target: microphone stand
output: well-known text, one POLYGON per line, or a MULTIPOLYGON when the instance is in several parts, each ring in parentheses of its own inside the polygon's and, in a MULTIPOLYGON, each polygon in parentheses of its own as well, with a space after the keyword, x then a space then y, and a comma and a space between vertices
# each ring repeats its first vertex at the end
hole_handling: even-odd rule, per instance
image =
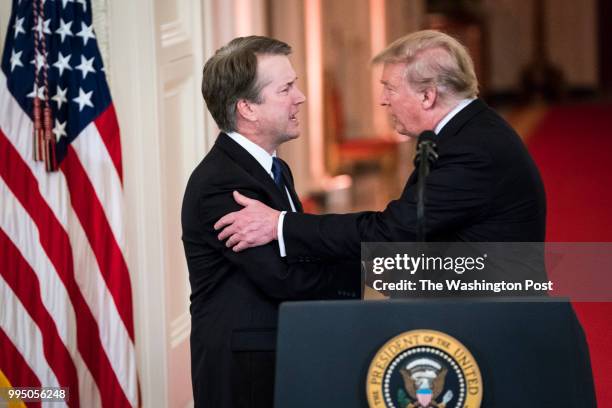
POLYGON ((416 188, 417 204, 417 215, 416 230, 417 242, 425 242, 426 238, 425 227, 426 229, 425 198, 426 186, 425 181, 430 169, 430 165, 437 160, 438 157, 436 144, 434 140, 436 134, 430 131, 424 131, 419 137, 419 141, 417 147, 417 153, 415 157, 415 163, 418 173, 418 179, 416 188))

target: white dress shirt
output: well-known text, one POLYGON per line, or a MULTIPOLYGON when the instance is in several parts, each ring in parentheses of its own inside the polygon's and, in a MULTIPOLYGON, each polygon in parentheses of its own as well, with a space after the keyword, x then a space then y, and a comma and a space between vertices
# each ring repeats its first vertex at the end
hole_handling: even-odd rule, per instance
POLYGON ((476 99, 474 98, 467 98, 469 99, 464 99, 459 102, 448 114, 444 116, 436 126, 434 130, 435 134, 439 134, 443 127, 457 114, 473 101, 476 99))
MULTIPOLYGON (((261 147, 237 132, 227 132, 226 134, 243 148, 256 159, 256 160, 274 180, 274 176, 272 170, 273 157, 277 156, 275 152, 271 155, 261 147)), ((282 234, 278 234, 278 241, 280 249, 281 258, 286 256, 284 241, 282 234)), ((289 201, 292 211, 295 213, 296 209, 286 185, 285 186, 285 192, 289 201)), ((281 229, 286 211, 283 211, 279 217, 277 228, 281 229)))

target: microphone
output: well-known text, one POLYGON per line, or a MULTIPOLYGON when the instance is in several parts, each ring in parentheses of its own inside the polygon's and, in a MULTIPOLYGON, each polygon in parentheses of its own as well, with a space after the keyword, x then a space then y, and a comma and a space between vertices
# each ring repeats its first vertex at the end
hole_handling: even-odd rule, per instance
POLYGON ((426 130, 421 133, 418 138, 417 146, 416 155, 414 159, 414 164, 416 168, 420 167, 422 157, 426 158, 425 163, 427 166, 427 170, 429 169, 429 165, 433 164, 437 159, 438 157, 436 140, 437 138, 436 134, 430 130, 426 130))
POLYGON ((425 233, 425 226, 426 222, 425 213, 425 180, 429 173, 430 167, 438 158, 436 139, 436 134, 430 130, 426 130, 421 133, 418 138, 416 155, 414 161, 415 167, 418 171, 418 177, 416 190, 417 200, 417 220, 416 228, 417 242, 425 242, 426 238, 425 233))

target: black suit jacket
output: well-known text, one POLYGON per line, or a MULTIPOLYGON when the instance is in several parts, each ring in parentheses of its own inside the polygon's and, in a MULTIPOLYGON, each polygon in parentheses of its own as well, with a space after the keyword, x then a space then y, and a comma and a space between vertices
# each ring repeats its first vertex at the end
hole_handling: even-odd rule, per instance
MULTIPOLYGON (((235 254, 217 239, 218 232, 213 229, 214 223, 225 214, 240 208, 231 195, 234 190, 280 210, 291 210, 286 194, 278 188, 271 177, 251 155, 228 136, 222 133, 211 150, 193 172, 187 185, 182 208, 183 242, 188 265, 191 288, 192 330, 191 334, 192 378, 195 406, 200 407, 271 407, 273 398, 273 375, 278 305, 282 300, 305 299, 355 298, 359 296, 360 276, 359 263, 322 265, 313 263, 288 262, 280 257, 277 242, 235 254)), ((296 209, 302 211, 301 204, 293 188, 293 179, 288 166, 283 162, 282 173, 296 209)))
MULTIPOLYGON (((538 170, 518 135, 502 118, 478 98, 464 108, 444 126, 437 138, 439 158, 433 165, 426 181, 426 235, 428 241, 519 242, 544 242, 546 207, 544 188, 538 170)), ((323 215, 289 214, 285 217, 283 231, 288 258, 309 255, 323 258, 346 257, 359 257, 361 242, 416 241, 416 190, 417 174, 413 171, 399 199, 390 202, 384 211, 337 215, 323 215)))

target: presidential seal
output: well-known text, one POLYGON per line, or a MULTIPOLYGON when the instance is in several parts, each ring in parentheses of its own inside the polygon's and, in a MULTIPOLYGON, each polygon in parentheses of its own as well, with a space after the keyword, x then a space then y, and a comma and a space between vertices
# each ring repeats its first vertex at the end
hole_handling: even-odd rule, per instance
POLYGON ((377 353, 371 363, 367 374, 366 389, 369 406, 373 408, 379 407, 392 408, 479 408, 482 401, 483 385, 480 371, 475 359, 466 347, 453 337, 441 332, 430 330, 411 330, 403 333, 389 340, 377 353))

